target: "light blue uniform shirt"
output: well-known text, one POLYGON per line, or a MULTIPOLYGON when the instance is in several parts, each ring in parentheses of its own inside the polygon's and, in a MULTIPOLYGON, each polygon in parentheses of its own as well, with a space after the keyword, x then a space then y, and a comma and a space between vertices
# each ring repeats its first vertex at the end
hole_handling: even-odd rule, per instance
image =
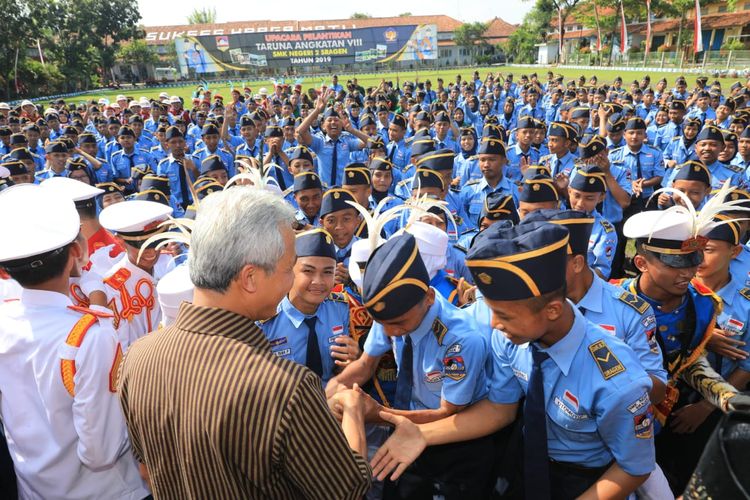
POLYGON ((738 256, 731 261, 730 266, 730 272, 733 277, 738 280, 743 287, 750 287, 750 247, 748 243, 742 247, 742 250, 738 256))
MULTIPOLYGON (((174 158, 171 154, 157 164, 157 175, 168 177, 170 188, 170 203, 173 207, 180 206, 183 201, 188 205, 194 202, 190 191, 184 194, 187 198, 183 200, 183 195, 180 183, 179 171, 183 168, 174 158)), ((190 176, 186 177, 186 182, 189 184, 195 181, 189 170, 190 176)))
POLYGON ((463 154, 460 153, 456 155, 454 162, 453 178, 459 177, 461 180, 461 185, 471 181, 479 179, 483 176, 478 161, 478 155, 474 155, 464 158, 463 154))
MULTIPOLYGON (((305 365, 307 361, 307 343, 309 328, 303 321, 308 317, 293 306, 288 297, 284 298, 277 308, 278 314, 269 320, 259 325, 268 339, 273 353, 277 356, 305 365)), ((315 329, 323 368, 322 379, 324 385, 333 377, 336 366, 331 355, 331 347, 336 345, 336 337, 349 335, 349 313, 348 304, 343 300, 339 301, 328 298, 319 305, 315 314, 316 318, 315 329)))
MULTIPOLYGON (((716 327, 723 330, 737 340, 744 341, 745 345, 736 347, 750 354, 750 347, 748 343, 750 339, 750 289, 744 284, 745 274, 733 279, 723 287, 715 292, 722 299, 723 308, 716 321, 716 327)), ((743 360, 736 361, 709 351, 708 358, 714 368, 725 379, 738 368, 745 371, 750 372, 750 357, 743 360)))
MULTIPOLYGON (((640 159, 641 174, 641 178, 648 180, 654 177, 664 177, 665 173, 664 168, 662 152, 644 143, 638 152, 634 152, 627 146, 611 151, 609 157, 611 163, 621 165, 626 171, 626 175, 629 181, 633 181, 639 178, 637 164, 640 159)), ((644 187, 642 197, 647 199, 653 192, 655 187, 644 187)))
POLYGON ((541 158, 539 162, 541 165, 545 165, 549 167, 551 172, 551 177, 554 179, 556 175, 562 173, 570 177, 571 173, 575 166, 575 160, 576 158, 572 153, 568 152, 561 159, 556 155, 548 155, 541 158))
POLYGON ((587 261, 589 266, 593 269, 598 271, 608 279, 611 273, 611 268, 618 241, 618 237, 613 225, 606 220, 595 210, 592 215, 595 219, 589 241, 587 261))
POLYGON ((151 164, 151 160, 150 155, 136 148, 130 154, 126 154, 124 150, 121 149, 112 153, 109 164, 112 171, 112 178, 122 178, 126 179, 131 177, 132 168, 137 168, 142 169, 151 164))
MULTIPOLYGON (((686 162, 695 152, 695 141, 688 148, 685 143, 683 136, 679 138, 675 138, 667 145, 663 155, 664 160, 674 160, 678 166, 686 162)), ((664 185, 664 180, 661 184, 664 185)))
POLYGON ((488 194, 498 192, 512 197, 516 206, 518 206, 518 191, 510 180, 506 177, 502 177, 496 186, 491 188, 484 177, 478 181, 473 181, 466 184, 461 190, 460 195, 463 208, 468 218, 465 222, 465 225, 470 228, 478 227, 478 219, 484 206, 486 198, 488 194))
POLYGON ((203 160, 209 156, 214 155, 218 155, 227 171, 230 178, 234 176, 236 172, 234 164, 234 159, 231 153, 223 149, 217 148, 214 152, 209 151, 205 146, 196 150, 192 155, 192 159, 196 167, 200 171, 203 160))
POLYGON ((531 146, 526 154, 525 154, 517 143, 514 146, 507 149, 506 157, 508 162, 505 168, 505 175, 513 181, 516 182, 521 182, 523 175, 520 166, 522 157, 526 157, 528 161, 527 165, 538 165, 540 157, 540 152, 531 146))
MULTIPOLYGON (((411 338, 413 347, 411 410, 439 409, 443 400, 458 406, 470 404, 486 397, 488 380, 487 371, 489 337, 477 334, 476 326, 470 315, 452 305, 436 291, 435 301, 417 328, 408 334, 411 338)), ((393 348, 397 365, 400 363, 405 341, 403 337, 388 338, 380 324, 374 322, 363 349, 370 356, 381 356, 393 348)))
MULTIPOLYGON (((649 474, 655 468, 655 454, 653 438, 653 417, 648 396, 652 383, 632 349, 621 340, 608 334, 585 318, 575 309, 575 319, 571 329, 565 337, 549 348, 539 348, 550 356, 542 365, 547 418, 548 454, 553 460, 575 464, 586 467, 602 467, 615 460, 621 468, 631 475, 649 474)), ((515 345, 500 332, 494 332, 492 337, 493 365, 489 397, 492 402, 501 404, 516 403, 527 391, 533 364, 530 344, 515 345)))
MULTIPOLYGON (((615 199, 608 188, 602 206, 602 215, 605 219, 613 224, 620 222, 623 217, 623 211, 621 207, 615 199)), ((632 194, 632 187, 628 171, 623 166, 622 162, 616 163, 612 162, 610 166, 610 172, 620 187, 630 194, 632 194)), ((575 168, 571 173, 570 181, 577 175, 575 168)))
POLYGON ((331 179, 331 170, 333 157, 334 141, 327 135, 322 133, 312 134, 312 141, 310 145, 311 150, 316 153, 318 160, 318 173, 323 183, 328 186, 341 185, 343 177, 343 171, 349 160, 350 152, 358 150, 362 148, 361 141, 357 138, 348 133, 342 132, 337 141, 335 146, 337 151, 337 162, 336 179, 331 179))
POLYGON ((656 321, 653 309, 647 302, 620 287, 608 283, 594 273, 592 285, 581 300, 576 305, 583 314, 586 319, 598 325, 609 334, 613 335, 627 343, 635 353, 645 371, 649 374, 666 383, 667 373, 663 366, 663 359, 656 337, 656 321))

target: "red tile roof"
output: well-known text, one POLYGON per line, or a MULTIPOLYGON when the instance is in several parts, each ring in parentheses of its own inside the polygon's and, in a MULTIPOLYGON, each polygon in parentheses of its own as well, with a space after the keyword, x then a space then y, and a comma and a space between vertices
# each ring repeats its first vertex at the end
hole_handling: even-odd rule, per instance
POLYGON ((296 31, 363 28, 393 25, 436 24, 439 32, 452 32, 463 23, 447 15, 425 16, 383 17, 376 18, 298 21, 294 20, 261 20, 208 24, 149 26, 144 27, 147 44, 161 44, 173 39, 176 34, 184 34, 201 35, 212 35, 242 33, 296 31))
POLYGON ((496 17, 488 23, 488 27, 483 36, 484 39, 491 43, 497 43, 506 40, 518 29, 518 25, 511 24, 498 17, 496 17))

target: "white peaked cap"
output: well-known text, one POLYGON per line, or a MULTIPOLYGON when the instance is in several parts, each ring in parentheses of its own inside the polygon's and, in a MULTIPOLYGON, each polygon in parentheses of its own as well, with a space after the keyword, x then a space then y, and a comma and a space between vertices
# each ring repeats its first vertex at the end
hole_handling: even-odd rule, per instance
POLYGON ((164 221, 172 212, 172 208, 166 204, 143 200, 133 200, 111 205, 102 210, 99 217, 100 223, 105 229, 116 232, 140 232, 157 222, 164 221))
MULTIPOLYGON (((636 239, 658 239, 682 242, 694 237, 695 218, 687 208, 680 206, 669 212, 663 211, 646 211, 631 216, 625 223, 623 229, 624 236, 636 239)), ((707 234, 714 227, 708 224, 701 232, 701 236, 707 234)))
POLYGON ((0 213, 11 214, 44 213, 44 217, 7 217, 3 224, 3 236, 0 240, 0 262, 40 255, 61 248, 73 241, 80 232, 80 218, 72 200, 33 184, 20 184, 4 190, 0 196, 0 213))
POLYGON ((81 201, 96 197, 105 191, 80 181, 66 177, 53 177, 43 181, 40 185, 41 188, 58 194, 64 197, 68 197, 74 201, 81 201))
POLYGON ((159 281, 157 285, 157 293, 162 313, 163 326, 168 326, 173 323, 177 316, 182 302, 192 302, 193 298, 194 286, 189 275, 189 267, 187 263, 183 263, 164 275, 159 281))

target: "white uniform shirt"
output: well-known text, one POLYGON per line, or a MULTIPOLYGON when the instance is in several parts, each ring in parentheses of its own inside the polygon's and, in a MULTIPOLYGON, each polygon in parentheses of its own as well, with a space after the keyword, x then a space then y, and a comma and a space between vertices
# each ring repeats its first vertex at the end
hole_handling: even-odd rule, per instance
POLYGON ((113 390, 114 378, 111 374, 117 370, 117 338, 109 322, 101 320, 90 327, 77 348, 66 343, 70 333, 84 314, 68 307, 74 305, 67 296, 54 292, 23 289, 20 298, 0 304, 0 412, 8 445, 16 470, 20 499, 80 499, 111 498, 139 500, 148 495, 131 452, 125 424, 116 394, 113 390), (73 396, 67 390, 62 375, 63 359, 75 364, 73 396))
POLYGON ((109 307, 115 315, 114 322, 124 353, 128 347, 139 338, 158 329, 161 319, 161 310, 159 306, 155 280, 153 276, 131 263, 126 254, 104 275, 105 289, 109 307), (125 286, 120 289, 118 280, 114 279, 118 274, 125 286))

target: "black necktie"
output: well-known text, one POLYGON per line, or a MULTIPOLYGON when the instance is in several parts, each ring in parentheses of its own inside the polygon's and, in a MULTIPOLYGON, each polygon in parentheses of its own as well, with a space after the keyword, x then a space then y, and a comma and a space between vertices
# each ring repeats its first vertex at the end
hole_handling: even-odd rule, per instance
MULTIPOLYGON (((284 177, 282 168, 277 168, 279 169, 275 169, 275 176, 279 184, 279 186, 282 192, 286 191, 287 187, 284 177)), ((277 165, 280 165, 280 158, 278 155, 273 158, 273 162, 277 165)))
POLYGON ((640 155, 640 151, 634 155, 636 155, 636 158, 637 179, 641 179, 643 177, 641 164, 640 155))
POLYGON ((181 198, 180 204, 185 211, 189 205, 189 187, 188 187, 185 169, 182 161, 176 161, 178 168, 179 181, 181 193, 181 198))
POLYGON ((133 174, 133 170, 135 166, 134 161, 134 154, 127 156, 129 161, 130 167, 130 176, 132 177, 133 174))
POLYGON ((541 365, 550 356, 546 353, 542 352, 534 345, 529 345, 532 355, 533 365, 529 380, 524 409, 524 467, 525 497, 537 500, 550 499, 550 484, 545 402, 543 376, 541 365))
POLYGON ((396 148, 396 144, 394 143, 392 143, 388 146, 390 146, 390 151, 388 156, 388 160, 392 163, 393 161, 393 157, 395 153, 396 148))
POLYGON ((320 350, 318 344, 315 326, 317 318, 315 315, 309 318, 305 318, 304 321, 308 328, 308 332, 306 354, 306 366, 320 377, 322 377, 323 370, 322 367, 322 362, 320 350))
POLYGON ((394 405, 395 409, 409 410, 413 383, 412 377, 413 367, 413 349, 411 337, 408 335, 404 337, 404 346, 402 350, 401 355, 398 372, 394 405))
POLYGON ((330 186, 336 185, 337 177, 337 165, 338 157, 337 145, 338 139, 333 141, 333 150, 331 162, 330 186))

